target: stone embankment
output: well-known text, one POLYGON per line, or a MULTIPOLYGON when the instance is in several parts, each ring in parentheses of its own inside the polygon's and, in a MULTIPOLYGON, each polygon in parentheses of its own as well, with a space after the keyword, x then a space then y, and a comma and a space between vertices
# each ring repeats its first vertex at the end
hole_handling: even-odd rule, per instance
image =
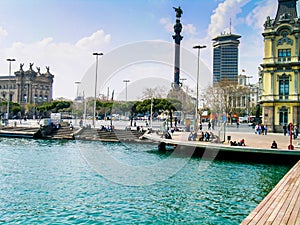
POLYGON ((129 130, 121 129, 116 129, 109 131, 91 128, 71 128, 67 126, 62 126, 57 129, 49 126, 45 127, 22 127, 2 127, 0 130, 0 137, 19 138, 28 138, 43 139, 66 140, 75 140, 73 139, 82 140, 93 140, 107 142, 141 142, 140 138, 144 133, 146 131, 140 131, 128 129, 129 130))
POLYGON ((130 130, 120 129, 116 129, 109 131, 90 128, 82 128, 80 131, 75 134, 75 139, 78 140, 94 140, 106 142, 141 142, 140 138, 144 133, 144 131, 130 130))

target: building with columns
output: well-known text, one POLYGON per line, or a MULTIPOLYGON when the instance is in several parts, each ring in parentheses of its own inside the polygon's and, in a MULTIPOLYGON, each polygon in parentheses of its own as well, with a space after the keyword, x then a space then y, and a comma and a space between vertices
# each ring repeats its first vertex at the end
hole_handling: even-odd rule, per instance
POLYGON ((262 34, 264 38, 264 55, 263 62, 261 65, 262 69, 259 71, 260 87, 260 103, 262 107, 262 117, 263 123, 269 125, 269 130, 275 132, 282 132, 282 126, 291 122, 294 124, 299 124, 300 120, 300 104, 299 99, 300 88, 299 81, 300 59, 299 53, 300 47, 299 43, 300 25, 300 20, 297 15, 297 11, 296 6, 297 0, 278 0, 278 7, 275 19, 271 19, 268 15, 264 25, 264 30, 262 34))
POLYGON ((12 102, 19 103, 22 107, 28 103, 32 103, 36 104, 45 102, 49 102, 52 100, 53 88, 53 80, 54 76, 50 72, 50 68, 46 66, 46 72, 41 74, 40 67, 36 67, 37 71, 33 70, 33 63, 30 63, 28 71, 23 69, 24 64, 20 64, 20 69, 13 74, 15 75, 9 76, 0 76, 0 97, 1 101, 7 101, 8 99, 12 102))
POLYGON ((251 112, 253 108, 256 108, 258 102, 259 96, 259 85, 258 83, 254 84, 250 84, 249 80, 247 80, 253 76, 250 77, 244 74, 240 74, 239 76, 238 74, 238 86, 243 87, 242 91, 243 90, 240 94, 240 98, 237 100, 239 100, 236 104, 238 107, 246 109, 246 111, 247 115, 251 115, 251 112))

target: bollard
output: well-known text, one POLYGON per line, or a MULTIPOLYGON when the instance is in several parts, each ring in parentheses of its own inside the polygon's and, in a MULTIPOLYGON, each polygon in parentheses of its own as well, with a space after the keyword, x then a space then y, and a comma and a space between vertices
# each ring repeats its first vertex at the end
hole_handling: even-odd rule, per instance
POLYGON ((290 145, 288 146, 288 150, 294 150, 294 146, 292 144, 293 128, 292 129, 293 125, 292 123, 289 124, 290 134, 290 145))

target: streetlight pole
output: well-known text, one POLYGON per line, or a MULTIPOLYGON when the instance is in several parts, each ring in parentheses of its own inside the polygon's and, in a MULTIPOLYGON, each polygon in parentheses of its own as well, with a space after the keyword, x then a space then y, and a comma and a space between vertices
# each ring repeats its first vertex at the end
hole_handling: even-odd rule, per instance
POLYGON ((204 45, 200 46, 202 45, 196 45, 194 46, 193 47, 193 48, 198 50, 197 61, 197 73, 196 90, 196 101, 195 118, 195 124, 194 129, 196 133, 198 130, 198 106, 199 102, 198 104, 199 98, 199 78, 200 62, 200 49, 205 48, 207 47, 204 45))
POLYGON ((78 103, 77 105, 79 98, 78 100, 79 94, 78 90, 79 92, 79 86, 81 82, 77 81, 75 83, 77 89, 76 91, 76 95, 74 103, 75 113, 74 111, 75 115, 75 126, 77 126, 77 110, 78 112, 77 107, 78 103))
POLYGON ((95 56, 96 56, 96 66, 95 81, 94 99, 93 115, 93 126, 95 129, 95 123, 96 109, 96 105, 97 89, 97 79, 98 73, 97 75, 98 71, 98 57, 103 55, 103 53, 96 53, 96 52, 92 54, 95 56))
POLYGON ((183 81, 186 81, 188 79, 186 78, 180 78, 181 83, 180 81, 182 89, 181 91, 182 93, 181 92, 182 96, 181 95, 182 99, 182 109, 183 107, 183 101, 184 103, 183 98, 183 94, 184 96, 183 91, 184 93, 183 88, 183 81))
POLYGON ((125 89, 126 93, 126 103, 127 101, 127 92, 128 94, 127 89, 127 83, 131 81, 129 80, 123 80, 124 83, 125 81, 126 87, 126 91, 125 89))
POLYGON ((10 83, 11 79, 11 62, 15 61, 17 60, 13 59, 7 58, 9 59, 5 59, 9 62, 9 75, 8 90, 8 96, 7 111, 7 119, 9 119, 9 115, 10 99, 10 89, 11 81, 10 83))
POLYGON ((77 89, 76 90, 76 98, 74 99, 78 100, 79 94, 79 85, 82 83, 80 81, 76 81, 75 84, 77 89))

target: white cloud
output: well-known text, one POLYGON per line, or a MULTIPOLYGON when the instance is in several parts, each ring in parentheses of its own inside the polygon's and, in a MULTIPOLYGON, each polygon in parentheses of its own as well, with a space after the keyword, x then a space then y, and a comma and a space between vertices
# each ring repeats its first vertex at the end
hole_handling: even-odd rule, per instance
POLYGON ((4 28, 0 26, 0 37, 5 37, 9 34, 8 33, 4 28))
POLYGON ((192 24, 185 24, 183 29, 184 33, 191 34, 192 35, 196 35, 197 34, 196 27, 192 24))
MULTIPOLYGON (((99 30, 91 35, 78 40, 76 44, 64 43, 58 43, 51 37, 47 37, 37 42, 30 43, 14 42, 11 47, 4 50, 0 53, 0 57, 3 58, 12 57, 16 59, 12 66, 12 71, 18 70, 20 63, 24 63, 24 70, 29 69, 29 63, 34 63, 34 70, 36 66, 41 67, 41 71, 42 73, 46 72, 45 66, 50 66, 50 72, 54 74, 54 98, 61 97, 74 98, 75 94, 75 81, 80 81, 85 73, 94 62, 94 59, 91 52, 97 49, 106 49, 110 41, 110 35, 106 34, 103 30, 99 30)), ((4 60, 0 62, 1 74, 7 74, 7 64, 4 60)))
POLYGON ((78 47, 82 49, 91 50, 93 50, 92 51, 96 49, 104 44, 108 44, 109 43, 111 39, 111 35, 107 34, 102 30, 98 30, 90 36, 89 37, 85 37, 80 40, 76 43, 76 47, 78 47))
POLYGON ((169 32, 173 32, 173 23, 167 18, 161 18, 160 21, 160 23, 164 26, 165 30, 169 32))
MULTIPOLYGON (((219 4, 217 8, 214 11, 211 17, 211 22, 208 27, 208 36, 210 39, 213 38, 219 34, 224 31, 229 32, 230 22, 230 17, 233 22, 238 20, 237 15, 242 11, 242 7, 247 4, 250 0, 225 0, 224 2, 219 4)), ((234 32, 234 26, 232 26, 232 32, 234 32)))
POLYGON ((266 20, 266 17, 269 16, 272 18, 275 18, 276 14, 277 4, 274 4, 274 0, 266 0, 262 2, 260 2, 258 3, 254 10, 250 13, 248 15, 246 18, 246 21, 247 25, 251 26, 260 31, 264 30, 263 29, 263 25, 266 20))

